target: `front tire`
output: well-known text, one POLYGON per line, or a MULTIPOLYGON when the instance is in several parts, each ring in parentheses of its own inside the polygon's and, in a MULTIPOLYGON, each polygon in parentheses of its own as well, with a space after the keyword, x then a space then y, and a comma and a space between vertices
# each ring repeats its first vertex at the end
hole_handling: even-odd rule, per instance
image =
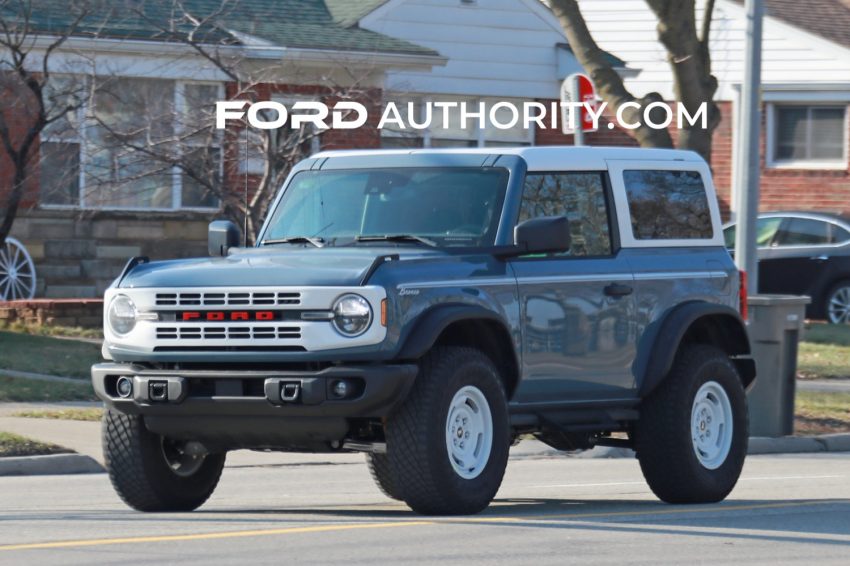
POLYGON ((225 454, 211 454, 193 457, 180 450, 180 445, 148 431, 141 416, 127 415, 108 409, 104 414, 102 425, 104 456, 111 483, 122 500, 133 509, 150 512, 159 511, 191 511, 202 505, 210 496, 218 483, 225 461, 225 454))
POLYGON ((368 468, 375 483, 381 492, 389 498, 397 500, 403 500, 392 474, 391 464, 386 454, 366 453, 366 459, 368 468))
POLYGON ((712 346, 685 346, 678 354, 669 375, 641 405, 641 414, 636 429, 635 447, 642 472, 652 491, 662 500, 669 503, 708 503, 722 501, 735 486, 742 470, 748 443, 748 416, 745 392, 735 366, 724 352, 712 346))
POLYGON ((416 512, 429 515, 454 515, 478 513, 487 507, 499 489, 507 463, 510 441, 510 429, 504 385, 490 358, 478 350, 462 347, 437 347, 422 359, 418 376, 406 401, 386 422, 387 457, 391 467, 393 483, 399 496, 416 512))

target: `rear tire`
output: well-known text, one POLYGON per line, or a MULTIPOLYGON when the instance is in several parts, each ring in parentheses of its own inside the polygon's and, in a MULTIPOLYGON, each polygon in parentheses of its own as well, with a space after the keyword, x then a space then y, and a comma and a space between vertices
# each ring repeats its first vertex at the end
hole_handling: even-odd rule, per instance
POLYGON ((368 453, 366 456, 367 465, 371 475, 375 483, 383 494, 392 499, 399 500, 403 500, 392 476, 392 471, 390 462, 385 454, 368 453))
POLYGON ((844 280, 832 286, 825 296, 824 304, 823 308, 826 319, 833 324, 850 324, 850 280, 844 280))
POLYGON ((225 454, 210 454, 194 458, 180 453, 178 445, 148 431, 141 416, 127 415, 108 409, 104 414, 102 426, 104 455, 107 469, 113 487, 124 502, 134 509, 141 511, 191 511, 202 505, 213 492, 219 480, 225 461, 225 454))
POLYGON ((404 403, 386 422, 387 456, 398 495, 417 513, 432 515, 453 515, 478 513, 487 507, 499 489, 507 463, 510 440, 510 430, 504 385, 490 358, 475 349, 463 347, 437 347, 420 361, 420 369, 412 390, 404 403))
POLYGON ((735 366, 723 351, 710 345, 685 346, 678 354, 669 375, 642 403, 635 439, 637 456, 644 476, 652 491, 662 500, 669 503, 708 503, 722 501, 735 486, 742 470, 748 443, 748 416, 745 392, 735 366))

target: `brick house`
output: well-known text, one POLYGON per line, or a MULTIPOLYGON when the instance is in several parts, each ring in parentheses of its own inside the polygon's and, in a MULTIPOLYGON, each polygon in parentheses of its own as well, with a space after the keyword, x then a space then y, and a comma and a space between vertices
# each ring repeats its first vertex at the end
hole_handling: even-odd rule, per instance
MULTIPOLYGON (((357 131, 330 130, 312 141, 312 148, 455 147, 572 143, 572 137, 553 130, 495 129, 456 126, 411 134, 376 127, 380 108, 385 101, 410 102, 420 109, 429 101, 555 101, 563 78, 580 70, 555 16, 538 0, 245 0, 228 16, 225 34, 231 43, 244 49, 246 65, 275 65, 280 78, 257 87, 261 98, 289 101, 295 99, 331 99, 328 83, 358 82, 362 93, 360 100, 370 108, 370 121, 357 131)), ((205 255, 207 222, 219 214, 217 204, 198 200, 190 181, 175 173, 161 184, 131 192, 86 192, 87 167, 92 167, 91 140, 47 135, 41 141, 70 151, 71 160, 52 166, 41 163, 49 178, 35 177, 27 202, 12 231, 25 243, 35 259, 40 282, 38 297, 98 297, 131 255, 147 255, 155 259, 205 255), (79 169, 78 183, 56 189, 48 174, 70 163, 79 169)), ((796 207, 843 211, 850 208, 850 170, 848 166, 848 105, 850 98, 850 13, 847 0, 766 0, 770 12, 765 22, 764 69, 765 131, 761 205, 767 209, 796 207), (823 126, 819 136, 812 136, 814 124, 823 126)), ((107 67, 120 69, 127 88, 155 99, 165 93, 177 101, 193 93, 210 101, 233 94, 236 85, 190 51, 157 39, 157 34, 137 22, 126 22, 110 36, 109 31, 98 39, 76 38, 68 46, 107 67)), ((655 20, 644 0, 581 0, 581 7, 592 32, 634 94, 656 91, 673 100, 666 56, 656 37, 655 20)), ((725 118, 715 133, 712 166, 724 210, 730 212, 737 126, 735 116, 743 70, 744 13, 739 1, 717 0, 711 45, 714 71, 721 82, 717 97, 725 118)), ((238 192, 258 174, 262 165, 250 157, 223 172, 225 185, 238 192)), ((627 133, 604 125, 600 131, 586 137, 591 145, 634 145, 627 133)), ((216 10, 219 0, 186 0, 196 10, 216 10)), ((224 140, 218 152, 241 151, 224 140)))
MULTIPOLYGON (((157 259, 205 255, 207 224, 220 213, 218 200, 202 197, 190 178, 176 170, 157 174, 134 175, 146 166, 143 156, 134 158, 130 150, 109 146, 102 126, 91 123, 87 113, 101 111, 112 123, 131 124, 148 111, 164 105, 180 113, 190 98, 209 108, 237 88, 228 76, 185 44, 161 40, 161 30, 120 8, 110 15, 93 14, 52 60, 52 77, 84 76, 89 81, 108 75, 110 98, 96 96, 61 123, 76 121, 84 127, 45 130, 40 139, 39 155, 29 173, 28 191, 10 235, 21 241, 34 259, 38 278, 37 297, 99 297, 131 256, 144 255, 157 259)), ((346 23, 355 3, 337 0, 245 0, 226 17, 227 29, 211 29, 206 36, 239 56, 236 68, 267 68, 268 83, 252 85, 260 98, 288 100, 304 98, 326 100, 356 81, 361 103, 373 108, 381 105, 384 77, 389 70, 424 69, 445 63, 445 59, 431 49, 346 23)), ((371 112, 369 124, 354 132, 328 131, 314 147, 379 147, 378 112, 371 112)), ((33 32, 48 33, 52 26, 62 27, 69 16, 63 2, 34 1, 33 32)), ((258 170, 250 157, 234 167, 223 167, 223 185, 237 192, 256 179, 258 170)), ((223 5, 217 0, 187 0, 181 3, 194 15, 212 14, 223 5)), ((222 153, 240 151, 223 136, 204 150, 222 153)), ((3 111, 8 124, 24 128, 17 109, 8 104, 3 111)), ((0 191, 9 186, 9 165, 0 160, 0 191)), ((157 7, 171 8, 171 1, 141 3, 154 19, 157 7)), ((177 128, 151 120, 150 128, 177 128)), ((30 58, 38 60, 38 47, 30 58)))
MULTIPOLYGON (((850 212, 850 59, 850 0, 765 0, 762 82, 763 115, 762 130, 761 208, 765 210, 806 209, 839 212, 850 212)), ((592 34, 602 48, 623 59, 636 74, 625 79, 626 86, 638 96, 654 91, 673 101, 672 79, 664 50, 657 40, 656 19, 644 0, 580 0, 580 7, 592 34)), ((736 148, 740 86, 743 79, 746 18, 742 0, 716 0, 710 42, 713 72, 720 82, 716 96, 724 117, 714 136, 712 167, 722 206, 727 213, 734 213, 733 179, 737 156, 736 148)), ((607 144, 634 142, 617 131, 600 133, 607 144)), ((697 0, 699 18, 705 4, 697 0)))
MULTIPOLYGON (((301 99, 332 99, 327 85, 356 81, 362 92, 361 100, 370 110, 368 123, 356 131, 328 131, 312 141, 312 148, 368 148, 407 145, 430 147, 537 144, 537 133, 517 128, 510 131, 456 128, 449 131, 427 131, 417 139, 404 139, 376 129, 382 103, 389 100, 557 100, 561 79, 580 68, 568 48, 556 18, 537 0, 284 0, 280 1, 244 0, 226 18, 227 29, 212 30, 229 44, 243 48, 246 65, 274 64, 281 79, 256 86, 260 98, 286 102, 301 99), (505 29, 513 29, 517 40, 506 42, 505 29)), ((87 181, 99 164, 98 152, 106 156, 101 169, 118 176, 127 166, 107 148, 93 148, 98 140, 46 132, 41 139, 43 156, 58 154, 62 159, 42 158, 39 170, 32 172, 32 187, 11 233, 26 245, 35 261, 39 279, 38 297, 99 297, 130 256, 147 255, 158 260, 206 254, 206 224, 219 213, 216 203, 200 200, 189 179, 178 173, 161 177, 157 184, 142 180, 134 190, 88 189, 87 181), (53 177, 69 169, 79 172, 72 184, 53 177)), ((99 30, 97 39, 87 38, 88 29, 68 42, 68 51, 81 52, 101 68, 119 69, 116 89, 132 93, 137 107, 155 106, 163 95, 178 102, 192 95, 208 103, 235 93, 236 84, 188 49, 159 39, 160 35, 144 22, 127 15, 114 26, 99 30)), ((241 164, 223 169, 224 184, 239 192, 259 174, 263 165, 249 155, 241 164)), ((190 0, 182 3, 197 13, 213 13, 221 4, 216 0, 190 0)), ((52 9, 36 20, 60 26, 62 15, 52 0, 43 0, 52 9)), ((225 140, 214 151, 241 152, 225 140)), ((85 121, 86 108, 75 119, 85 121)), ((111 111, 131 113, 129 107, 111 111)), ((85 127, 88 138, 98 137, 85 127)))

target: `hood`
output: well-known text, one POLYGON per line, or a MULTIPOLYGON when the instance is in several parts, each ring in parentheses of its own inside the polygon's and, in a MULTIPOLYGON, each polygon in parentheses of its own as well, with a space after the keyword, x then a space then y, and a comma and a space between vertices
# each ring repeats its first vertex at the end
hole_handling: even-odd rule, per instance
POLYGON ((389 254, 398 254, 405 258, 443 255, 435 250, 420 250, 407 247, 364 247, 353 248, 285 248, 241 249, 226 257, 218 257, 162 261, 138 265, 124 277, 119 285, 123 288, 158 287, 164 288, 177 287, 290 286, 358 286, 363 277, 377 257, 389 254))

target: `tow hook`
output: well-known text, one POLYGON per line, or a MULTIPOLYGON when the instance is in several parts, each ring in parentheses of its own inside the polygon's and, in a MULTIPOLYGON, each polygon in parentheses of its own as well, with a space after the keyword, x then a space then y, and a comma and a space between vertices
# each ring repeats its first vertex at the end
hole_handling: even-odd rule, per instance
POLYGON ((281 384, 281 400, 284 402, 289 402, 289 403, 297 401, 300 396, 301 388, 301 384, 292 382, 285 382, 281 384))

